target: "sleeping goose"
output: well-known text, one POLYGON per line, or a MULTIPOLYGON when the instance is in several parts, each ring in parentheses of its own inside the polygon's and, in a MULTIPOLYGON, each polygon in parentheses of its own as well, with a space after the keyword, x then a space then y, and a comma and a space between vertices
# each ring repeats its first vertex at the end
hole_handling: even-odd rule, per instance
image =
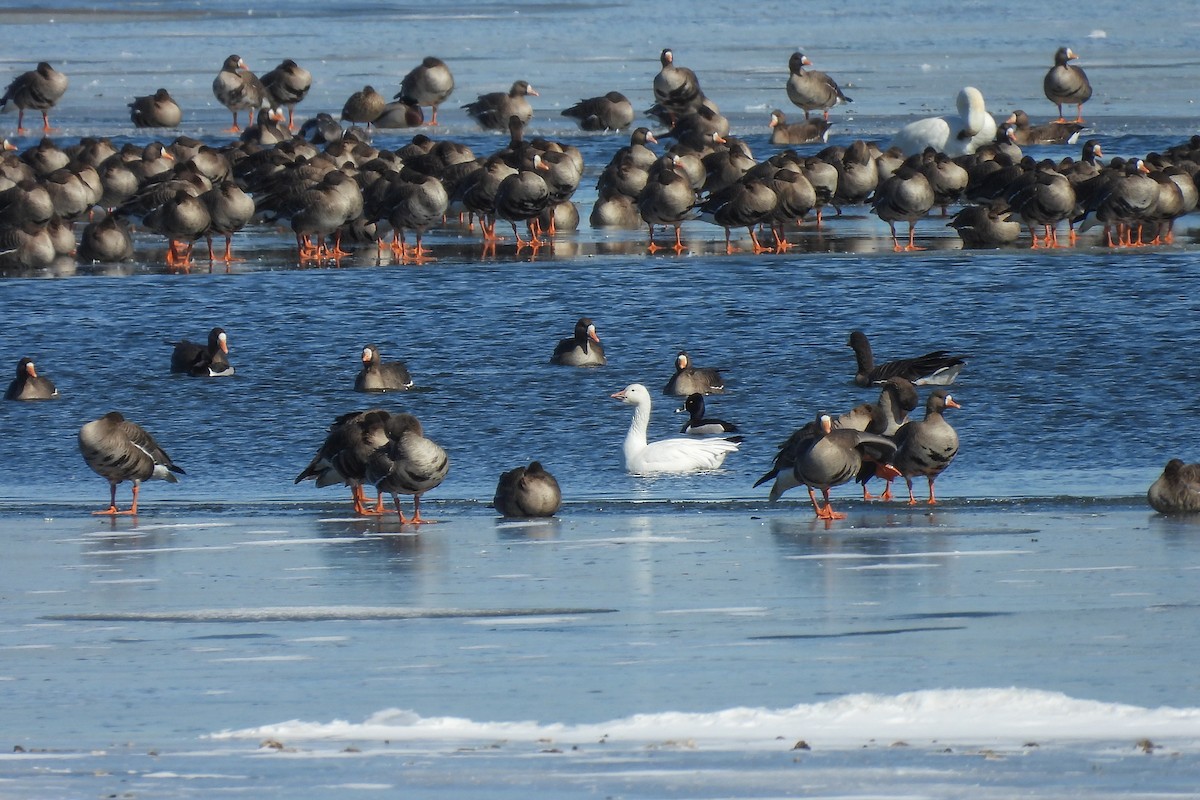
POLYGON ((354 513, 366 515, 383 513, 381 494, 373 509, 367 507, 362 486, 366 478, 366 464, 376 450, 387 442, 384 424, 391 414, 381 409, 371 409, 366 411, 346 413, 336 418, 327 429, 327 436, 307 467, 293 479, 295 484, 312 478, 320 489, 338 483, 351 488, 354 513))
POLYGON ((628 128, 632 123, 635 114, 632 105, 626 96, 616 91, 610 91, 604 95, 583 99, 574 105, 562 111, 560 115, 576 119, 581 130, 588 131, 619 131, 628 128))
POLYGON ((553 516, 562 504, 561 490, 557 481, 538 461, 533 461, 526 467, 517 467, 504 473, 500 477, 493 500, 493 506, 502 516, 520 518, 553 516))
POLYGON ((841 519, 846 515, 832 511, 829 494, 831 488, 856 479, 866 462, 875 462, 882 474, 896 476, 896 470, 887 464, 896 453, 896 444, 888 437, 848 428, 833 428, 832 419, 827 413, 818 418, 817 430, 813 436, 799 445, 793 466, 794 477, 797 482, 806 486, 817 517, 826 520, 841 519), (823 508, 817 501, 814 489, 821 489, 825 504, 823 508))
POLYGON ((1181 459, 1175 458, 1167 463, 1162 473, 1147 490, 1147 501, 1152 508, 1161 514, 1175 514, 1200 512, 1200 464, 1185 464, 1181 459))
POLYGON ((401 524, 423 524, 435 522, 421 518, 420 509, 421 496, 427 491, 440 485, 448 473, 450 464, 448 455, 440 445, 424 436, 422 425, 415 416, 407 413, 390 415, 384 426, 388 442, 374 451, 366 465, 366 479, 375 485, 379 493, 391 493, 401 524), (401 508, 399 494, 409 494, 414 496, 414 515, 406 519, 401 508))
POLYGON ((858 386, 867 387, 894 377, 905 377, 915 385, 950 385, 965 365, 965 356, 951 356, 948 351, 933 351, 917 357, 893 360, 876 365, 869 341, 863 331, 855 330, 850 335, 847 345, 854 349, 857 367, 854 380, 858 386))
POLYGON ((131 120, 136 128, 178 128, 182 119, 182 111, 167 89, 159 88, 153 95, 139 96, 128 104, 131 120))
POLYGON ((167 341, 174 346, 171 361, 171 372, 202 377, 226 377, 234 374, 234 369, 227 359, 228 348, 226 332, 220 327, 215 327, 210 331, 206 346, 189 340, 167 341))
POLYGON ((92 513, 106 515, 137 515, 140 483, 145 480, 157 479, 175 483, 179 481, 175 474, 184 474, 184 470, 176 465, 150 434, 137 424, 127 420, 119 412, 113 411, 82 426, 78 435, 79 448, 87 466, 110 482, 110 506, 105 510, 92 513), (116 504, 117 484, 127 480, 133 483, 131 508, 125 511, 118 511, 116 504))
POLYGON ((719 394, 725 392, 724 381, 717 369, 691 366, 689 356, 686 351, 680 351, 676 358, 676 371, 663 390, 663 394, 686 397, 694 393, 707 394, 719 394))
POLYGON ((924 419, 907 422, 897 430, 895 437, 896 451, 893 463, 908 485, 910 506, 916 504, 912 486, 912 477, 922 475, 927 478, 929 489, 928 504, 937 504, 934 489, 934 481, 949 465, 957 453, 959 445, 958 435, 945 419, 943 414, 946 408, 962 408, 944 389, 938 389, 931 394, 926 403, 926 414, 924 419))
POLYGON ((271 108, 287 108, 287 130, 294 130, 294 107, 307 96, 312 84, 312 77, 310 72, 301 67, 293 59, 284 59, 279 65, 262 76, 261 81, 271 108))
POLYGON ((58 396, 58 392, 52 381, 48 378, 38 375, 34 362, 25 356, 18 362, 15 378, 10 384, 4 396, 6 400, 30 401, 54 398, 58 396))
POLYGON ((604 350, 597 333, 594 322, 590 318, 582 317, 576 323, 573 336, 561 339, 556 346, 550 360, 552 364, 571 366, 602 366, 607 363, 604 350))
POLYGON ((653 442, 646 441, 651 408, 651 396, 644 385, 635 383, 610 396, 634 408, 633 418, 622 447, 627 471, 636 474, 688 473, 719 468, 727 456, 738 449, 739 443, 723 438, 674 437, 653 442))
POLYGON ((369 345, 362 350, 362 368, 355 378, 354 389, 360 392, 404 391, 413 387, 413 380, 404 362, 383 362, 377 347, 369 345))
POLYGON ((422 62, 407 73, 401 81, 400 91, 395 95, 395 100, 410 100, 414 105, 431 107, 431 118, 428 125, 434 126, 438 125, 437 116, 438 106, 448 98, 455 88, 454 78, 446 63, 437 57, 427 56, 422 62))
POLYGON ((10 82, 0 100, 0 111, 11 101, 18 109, 17 134, 25 133, 23 125, 23 114, 26 109, 33 109, 41 112, 43 119, 43 132, 48 133, 52 131, 48 118, 48 112, 65 93, 69 82, 66 75, 56 70, 48 62, 39 62, 35 69, 20 74, 10 82))

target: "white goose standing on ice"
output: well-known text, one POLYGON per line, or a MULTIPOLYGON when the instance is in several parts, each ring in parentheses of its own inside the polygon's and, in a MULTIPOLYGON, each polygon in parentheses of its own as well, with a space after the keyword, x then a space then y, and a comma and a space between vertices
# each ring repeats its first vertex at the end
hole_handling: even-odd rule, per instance
POLYGON ((679 436, 652 442, 646 441, 651 408, 651 395, 644 385, 635 383, 610 396, 634 407, 632 422, 624 441, 623 450, 627 471, 637 474, 689 473, 719 468, 727 456, 738 449, 739 443, 726 438, 700 438, 679 436))

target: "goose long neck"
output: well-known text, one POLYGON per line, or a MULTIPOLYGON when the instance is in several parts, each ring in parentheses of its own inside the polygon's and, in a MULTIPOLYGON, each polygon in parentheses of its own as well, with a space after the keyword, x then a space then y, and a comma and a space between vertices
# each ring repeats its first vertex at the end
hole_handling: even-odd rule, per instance
POLYGON ((624 444, 626 454, 644 449, 647 445, 647 434, 650 415, 650 404, 635 405, 631 423, 624 444))

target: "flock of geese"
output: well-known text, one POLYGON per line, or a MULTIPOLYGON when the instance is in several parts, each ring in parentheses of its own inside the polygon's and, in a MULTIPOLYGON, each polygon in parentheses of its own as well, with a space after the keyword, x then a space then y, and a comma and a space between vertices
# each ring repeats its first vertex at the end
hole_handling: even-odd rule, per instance
MULTIPOLYGON (((409 127, 437 122, 438 109, 456 89, 448 64, 431 55, 405 75, 391 102, 369 84, 346 100, 339 118, 321 111, 295 129, 294 111, 312 87, 312 74, 288 58, 259 79, 237 54, 228 56, 213 81, 213 95, 231 112, 237 140, 216 148, 182 135, 170 142, 117 148, 103 137, 87 137, 63 149, 47 138, 19 153, 7 139, 0 167, 0 264, 42 267, 61 254, 104 263, 132 258, 137 225, 166 239, 168 266, 190 267, 195 241, 207 240, 209 261, 232 260, 232 236, 252 222, 291 227, 301 262, 341 258, 351 246, 369 244, 405 263, 428 260, 423 234, 454 219, 480 222, 484 252, 497 245, 496 222, 509 224, 517 249, 537 247, 581 223, 575 196, 586 167, 579 149, 568 142, 524 137, 538 92, 525 80, 516 80, 509 91, 483 94, 461 108, 483 128, 508 132, 508 143, 485 156, 461 143, 420 133, 398 150, 377 149, 369 142, 372 127, 409 127), (213 241, 225 238, 223 255, 214 251, 213 241), (77 240, 74 225, 87 221, 77 240)), ((771 144, 784 148, 760 161, 702 89, 697 75, 665 48, 650 86, 655 103, 643 113, 661 128, 636 127, 599 174, 589 221, 594 228, 648 228, 650 252, 659 249, 655 228, 673 230, 672 249, 683 251, 682 225, 697 218, 724 228, 727 252, 736 250, 731 234, 745 228, 754 252, 785 252, 789 227, 852 206, 866 206, 890 227, 894 249, 916 250, 915 225, 933 209, 965 204, 950 221, 968 248, 1013 244, 1027 229, 1031 247, 1059 247, 1058 226, 1067 223, 1072 244, 1078 231, 1099 223, 1109 246, 1171 242, 1173 221, 1197 206, 1195 174, 1200 168, 1200 136, 1144 158, 1102 160, 1098 140, 1084 142, 1079 157, 1037 161, 1021 153, 1021 144, 1075 141, 1083 127, 1082 108, 1093 90, 1072 49, 1060 47, 1043 82, 1044 95, 1059 109, 1059 119, 1037 126, 1019 109, 998 125, 974 86, 959 92, 957 114, 918 120, 903 127, 887 146, 861 140, 802 156, 789 145, 826 141, 830 110, 852 100, 800 51, 789 58, 786 96, 805 116, 790 125, 781 110, 771 112, 771 144), (1076 105, 1075 120, 1062 118, 1063 104, 1076 105), (650 147, 661 139, 673 142, 660 153, 650 147)), ((42 112, 44 132, 50 132, 49 112, 67 92, 67 76, 44 62, 11 80, 0 106, 16 105, 21 133, 27 109, 42 112)), ((585 130, 627 131, 635 120, 634 106, 621 92, 588 97, 561 112, 585 130)), ((130 101, 130 120, 139 127, 178 128, 183 113, 166 88, 130 101)))
MULTIPOLYGON (((312 75, 289 59, 258 79, 238 55, 230 55, 213 81, 213 94, 232 114, 237 140, 219 149, 181 135, 171 143, 118 147, 92 136, 64 149, 48 138, 21 152, 6 139, 0 167, 0 262, 37 267, 66 252, 102 262, 132 257, 131 222, 167 238, 167 264, 188 267, 196 240, 207 239, 209 260, 218 260, 212 240, 225 238, 224 261, 232 260, 232 236, 254 220, 291 225, 300 261, 340 258, 345 244, 369 242, 409 263, 427 259, 421 236, 455 213, 480 220, 485 246, 495 247, 497 220, 509 223, 519 251, 580 223, 572 198, 585 171, 582 156, 572 144, 524 137, 538 92, 524 79, 461 107, 485 129, 509 132, 507 145, 482 158, 460 143, 419 134, 396 152, 371 146, 370 128, 421 126, 428 106, 431 126, 455 87, 448 65, 430 56, 406 75, 391 102, 369 85, 347 98, 339 120, 320 112, 295 131, 294 110, 311 88, 312 75), (73 224, 89 218, 77 244, 73 224)), ((683 251, 681 225, 698 217, 724 228, 727 251, 734 251, 731 230, 745 228, 756 252, 788 250, 787 225, 867 203, 891 229, 894 249, 915 250, 914 225, 934 208, 968 203, 950 222, 970 248, 1011 244, 1026 227, 1033 247, 1058 247, 1057 225, 1067 221, 1072 244, 1078 223, 1102 223, 1108 246, 1170 242, 1174 220, 1196 207, 1200 135, 1160 153, 1102 164, 1099 142, 1085 141, 1079 158, 1037 162, 1021 153, 1020 144, 1073 142, 1083 128, 1082 107, 1093 91, 1072 50, 1060 47, 1042 85, 1060 118, 1035 127, 1022 110, 997 125, 977 88, 965 87, 957 97, 958 114, 913 121, 885 147, 861 140, 803 157, 787 145, 826 141, 830 109, 852 100, 802 52, 789 57, 786 94, 805 119, 791 124, 779 109, 771 113, 772 145, 788 147, 759 162, 669 47, 652 82, 654 105, 644 113, 667 130, 635 129, 600 174, 590 222, 595 227, 647 227, 653 252, 656 226, 674 229, 674 250, 683 251), (649 148, 661 138, 674 141, 661 155, 649 148), (1076 105, 1075 121, 1062 117, 1063 104, 1076 105), (904 244, 894 226, 909 224, 904 244)), ((964 365, 963 357, 940 352, 875 366, 865 336, 856 331, 850 341, 858 360, 856 384, 881 387, 880 399, 837 416, 822 415, 790 436, 756 486, 772 480, 772 501, 794 486, 806 485, 817 517, 835 520, 829 490, 846 482, 887 481, 904 478, 913 503, 912 479, 924 475, 934 504, 934 482, 958 452, 958 437, 944 413, 960 406, 944 388, 929 394, 924 420, 907 420, 917 405, 916 385, 950 385, 964 365)), ((419 498, 446 478, 450 459, 413 416, 371 409, 335 419, 314 459, 295 479, 350 486, 356 513, 383 513, 382 494, 391 494, 401 522, 422 523, 419 498), (407 519, 399 506, 402 493, 414 496, 414 515, 407 519), (380 493, 372 506, 363 493, 368 483, 380 493)), ((664 394, 685 397, 690 417, 678 437, 648 442, 651 392, 635 382, 611 397, 634 408, 623 450, 628 471, 641 474, 715 470, 740 445, 734 424, 705 417, 704 397, 725 390, 717 371, 695 367, 682 352, 664 394)), ((78 442, 86 463, 111 484, 109 514, 136 514, 139 486, 146 479, 174 480, 183 472, 144 429, 114 411, 81 427, 78 442), (132 507, 117 510, 117 485, 133 482, 132 507)), ((499 511, 516 515, 553 515, 562 500, 555 478, 536 462, 503 474, 494 501, 499 511)), ((18 134, 27 110, 38 111, 49 134, 49 112, 67 92, 67 77, 44 62, 10 82, 0 102, 18 108, 18 134)), ((217 327, 206 345, 175 341, 171 370, 205 378, 232 374, 225 332, 217 327)), ((581 100, 562 112, 588 131, 627 130, 635 118, 632 103, 617 91, 581 100)), ((1200 467, 1175 460, 1148 492, 1157 510, 1200 510, 1200 467)), ((554 364, 587 367, 606 363, 593 321, 583 318, 550 357, 554 364)), ((403 364, 383 362, 376 347, 366 346, 355 388, 367 392, 404 390, 413 384, 403 364)), ((129 103, 131 122, 138 127, 178 128, 183 112, 165 88, 129 103)), ((20 360, 7 400, 46 399, 58 392, 29 359, 20 360)))
MULTIPOLYGON (((966 358, 941 351, 875 365, 866 335, 855 330, 848 343, 856 353, 858 384, 883 387, 878 403, 860 405, 835 419, 825 414, 793 433, 781 446, 772 467, 754 486, 774 479, 769 499, 774 503, 789 487, 807 485, 818 518, 839 519, 829 504, 829 489, 854 479, 865 485, 875 475, 889 481, 882 498, 891 499, 890 482, 900 476, 908 482, 910 503, 914 503, 911 478, 925 475, 929 484, 929 503, 935 503, 934 481, 958 452, 958 436, 942 416, 945 409, 960 407, 943 389, 930 394, 924 420, 908 421, 908 413, 917 407, 917 385, 945 385, 955 380, 966 358), (824 507, 814 498, 816 488, 824 492, 824 507)), ((318 487, 341 485, 350 488, 354 512, 363 515, 385 514, 383 494, 391 495, 401 524, 425 524, 420 508, 421 495, 441 484, 449 473, 450 459, 443 447, 425 435, 420 421, 412 415, 376 408, 339 415, 308 465, 295 477, 295 484, 312 479, 318 487), (413 515, 406 518, 399 496, 413 496, 413 515), (374 503, 366 499, 365 486, 373 486, 378 493, 374 503)), ((648 441, 651 392, 636 382, 611 397, 634 408, 623 448, 626 470, 637 475, 679 474, 717 470, 742 441, 736 425, 706 416, 704 397, 726 392, 719 370, 694 365, 686 352, 677 354, 674 373, 661 390, 665 396, 684 397, 689 418, 677 436, 648 441)), ((143 427, 114 410, 81 426, 77 442, 86 465, 110 483, 110 502, 101 515, 137 515, 141 482, 149 480, 176 482, 184 471, 143 427), (122 511, 117 504, 117 487, 126 480, 132 483, 132 504, 122 511)), ((499 479, 492 505, 504 516, 534 517, 554 515, 562 504, 561 491, 555 478, 536 461, 506 472, 499 479)), ((226 331, 215 326, 204 343, 172 340, 171 372, 201 378, 233 376, 226 331)), ((403 362, 383 362, 377 347, 368 345, 362 351, 362 368, 355 380, 355 390, 371 393, 408 390, 414 383, 403 362)), ((604 351, 591 318, 580 318, 572 336, 562 339, 552 351, 549 363, 587 368, 604 364, 604 351)), ((22 358, 4 398, 23 402, 57 398, 58 388, 27 358, 22 358)))
MULTIPOLYGON (((892 481, 905 479, 909 505, 917 504, 912 479, 924 476, 928 485, 928 504, 936 504, 935 482, 959 452, 959 435, 945 417, 946 410, 962 407, 944 387, 954 382, 969 358, 942 350, 876 364, 867 335, 856 329, 847 340, 856 357, 855 383, 862 388, 879 387, 879 398, 836 416, 824 413, 792 433, 779 447, 771 467, 753 485, 772 482, 768 498, 773 504, 789 489, 805 485, 817 518, 829 521, 845 517, 831 508, 830 490, 851 481, 861 484, 864 501, 873 499, 867 485, 876 476, 886 482, 879 500, 893 500, 892 481), (908 419, 919 403, 917 386, 939 386, 928 395, 923 419, 908 419)), ((342 414, 329 425, 324 441, 294 482, 313 480, 318 488, 338 484, 350 488, 353 511, 361 515, 384 515, 383 494, 391 495, 400 524, 427 524, 420 511, 421 495, 441 484, 449 473, 450 457, 437 442, 425 436, 420 421, 412 414, 373 409, 342 414), (399 496, 413 496, 413 516, 405 517, 399 496), (378 494, 373 504, 366 499, 364 486, 373 486, 378 494)), ((689 417, 677 436, 651 441, 647 438, 652 402, 648 387, 634 382, 610 397, 634 408, 622 449, 627 472, 638 475, 682 474, 717 470, 742 442, 736 424, 706 416, 705 396, 723 394, 726 387, 718 369, 694 366, 686 352, 680 352, 662 395, 684 398, 689 417)), ((140 484, 150 479, 177 482, 183 471, 145 429, 115 410, 80 427, 77 444, 87 465, 110 484, 110 503, 102 515, 137 515, 140 484), (117 508, 117 486, 126 480, 132 482, 132 503, 127 510, 117 508)), ((537 461, 501 474, 493 500, 494 508, 505 517, 549 517, 560 509, 563 495, 555 478, 537 461)), ((1173 459, 1147 492, 1149 504, 1160 513, 1200 512, 1200 466, 1173 459)), ((171 371, 195 377, 223 377, 235 374, 228 358, 228 335, 216 326, 203 344, 186 340, 172 341, 171 371)), ((362 366, 353 388, 368 393, 408 390, 414 383, 404 362, 383 362, 378 348, 368 344, 362 351, 362 366)), ((572 335, 558 342, 548 361, 561 366, 594 367, 607 363, 594 321, 580 317, 572 335)), ((58 396, 57 386, 27 358, 21 358, 4 398, 16 401, 50 400, 58 396)))

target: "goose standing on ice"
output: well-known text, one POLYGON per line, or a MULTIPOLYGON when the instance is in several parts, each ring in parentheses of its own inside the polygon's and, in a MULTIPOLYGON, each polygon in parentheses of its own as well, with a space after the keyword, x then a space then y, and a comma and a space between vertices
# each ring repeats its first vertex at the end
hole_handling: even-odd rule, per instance
POLYGON ((1057 106, 1059 115, 1056 122, 1061 123, 1066 122, 1062 112, 1062 104, 1075 104, 1077 108, 1077 116, 1074 122, 1083 123, 1081 112, 1082 105, 1092 96, 1092 87, 1083 69, 1068 62, 1079 58, 1069 47, 1060 47, 1055 54, 1055 64, 1045 75, 1043 84, 1044 92, 1048 99, 1057 106))
POLYGON ((854 102, 846 96, 836 82, 824 72, 814 70, 804 71, 803 67, 813 65, 806 55, 797 51, 790 56, 788 65, 789 73, 786 89, 789 100, 804 111, 805 119, 809 120, 810 111, 817 110, 823 111, 823 120, 828 121, 829 109, 843 102, 854 102))
POLYGON ((647 433, 651 409, 651 396, 644 385, 635 383, 610 396, 634 408, 633 418, 623 445, 624 458, 627 471, 636 474, 678 474, 718 469, 727 456, 738 449, 739 443, 723 438, 674 437, 648 443, 647 433))
POLYGON ((916 504, 912 486, 912 477, 925 476, 928 482, 929 492, 928 503, 932 505, 937 503, 934 491, 934 481, 949 465, 957 453, 960 441, 956 432, 943 417, 946 408, 962 408, 945 389, 937 389, 927 399, 925 419, 906 422, 895 433, 896 452, 893 464, 907 482, 910 506, 916 504))
POLYGON ((119 412, 113 411, 80 427, 78 438, 79 447, 87 466, 110 482, 110 506, 105 510, 92 513, 106 515, 137 515, 140 484, 143 480, 159 479, 174 483, 179 482, 175 473, 184 474, 184 470, 173 463, 168 455, 142 427, 126 419, 119 412), (125 511, 118 511, 116 504, 117 484, 127 480, 133 483, 131 508, 125 511))
POLYGON ((794 476, 797 482, 806 485, 816 516, 826 520, 841 519, 846 515, 832 511, 830 500, 830 491, 832 487, 854 480, 862 471, 864 462, 876 462, 882 475, 895 477, 899 473, 887 464, 896 452, 896 445, 890 438, 849 428, 833 428, 832 419, 827 413, 818 418, 817 433, 800 446, 793 465, 794 476), (821 506, 815 497, 815 489, 821 489, 825 505, 821 506))
POLYGON ((366 477, 379 492, 392 494, 400 524, 424 524, 436 521, 422 518, 420 512, 421 496, 427 491, 440 485, 449 472, 450 462, 448 455, 440 445, 424 436, 422 425, 414 415, 401 413, 389 416, 384 427, 388 443, 374 451, 366 465, 366 477), (414 515, 410 518, 404 517, 399 497, 402 493, 414 496, 414 515))

